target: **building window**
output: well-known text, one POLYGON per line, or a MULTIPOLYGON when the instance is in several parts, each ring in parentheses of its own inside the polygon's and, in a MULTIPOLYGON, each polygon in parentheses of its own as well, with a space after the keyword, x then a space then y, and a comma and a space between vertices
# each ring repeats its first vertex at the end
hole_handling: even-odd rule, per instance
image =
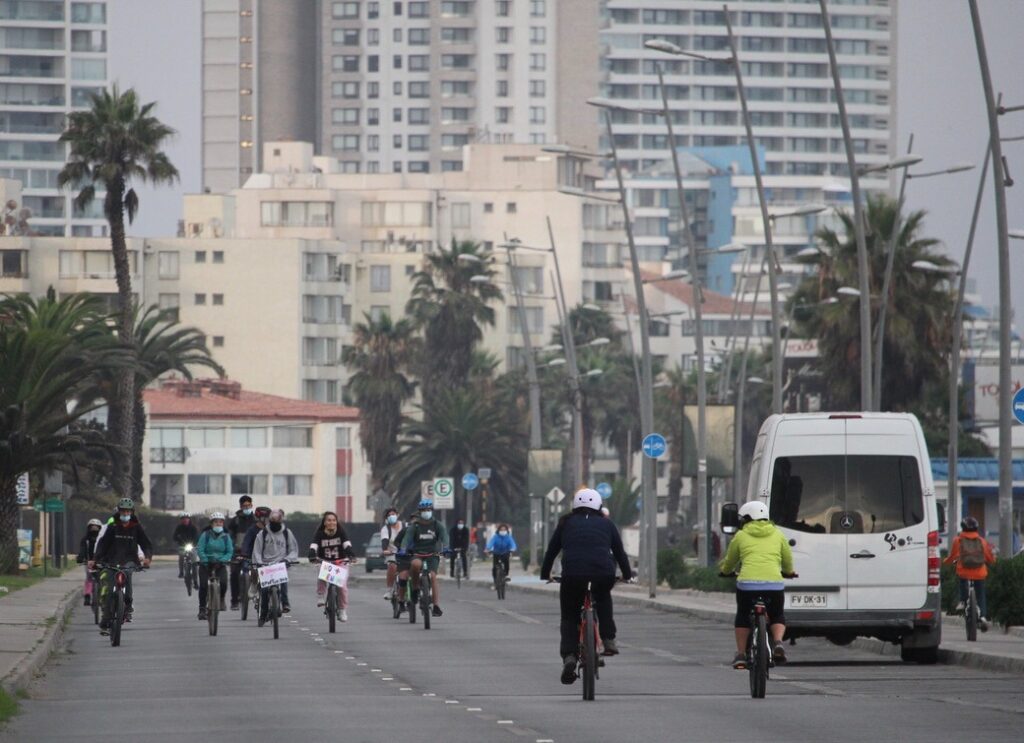
MULTIPOLYGON (((73 2, 71 5, 71 19, 72 23, 77 23, 100 24, 106 23, 106 7, 105 3, 99 2, 73 2)), ((39 5, 39 3, 33 3, 33 5, 39 5)))
POLYGON ((467 96, 472 95, 472 83, 469 81, 441 81, 441 93, 443 97, 461 96, 459 95, 467 96))
POLYGON ((506 212, 509 214, 513 214, 517 213, 517 202, 508 202, 506 205, 506 212))
POLYGON ((230 429, 230 440, 232 448, 267 448, 267 429, 262 427, 235 427, 230 429))
POLYGON ((359 2, 348 1, 346 2, 334 2, 332 8, 332 17, 338 19, 355 19, 359 18, 360 6, 359 2))
POLYGON ((197 475, 189 474, 187 478, 187 488, 189 494, 200 495, 225 495, 225 475, 207 475, 199 474, 197 475))
POLYGON ((530 334, 540 334, 544 332, 544 313, 542 307, 509 307, 509 326, 510 332, 521 333, 522 329, 520 313, 522 311, 526 316, 527 329, 530 334))
POLYGON ((196 293, 194 296, 194 304, 198 306, 202 306, 206 305, 206 293, 196 293))
POLYGON ((360 44, 360 29, 353 29, 337 28, 332 31, 332 42, 337 45, 348 46, 354 46, 358 47, 360 44))
POLYGON ((332 57, 332 68, 334 71, 347 72, 359 72, 359 63, 360 57, 357 55, 336 55, 332 57))
POLYGON ((158 254, 158 277, 161 279, 179 279, 179 253, 176 251, 160 251, 158 254))
POLYGON ((531 17, 546 17, 546 0, 530 0, 530 13, 531 17))
POLYGON ((222 306, 224 303, 224 295, 221 293, 213 293, 212 296, 212 304, 216 306, 222 306))
POLYGON ((542 44, 546 43, 546 28, 542 26, 530 27, 530 44, 542 44))
POLYGON ((408 45, 429 45, 430 41, 430 28, 413 28, 408 30, 408 45))
POLYGON ((442 0, 441 5, 441 16, 467 17, 471 14, 472 4, 469 0, 442 0))
POLYGON ((408 67, 409 71, 419 72, 422 71, 429 71, 429 55, 410 55, 408 61, 408 67))
POLYGON ((362 227, 427 227, 432 226, 432 217, 431 202, 362 202, 362 227))
POLYGON ((469 228, 471 219, 471 205, 468 203, 453 203, 450 208, 451 220, 451 224, 452 228, 469 228))
POLYGON ((429 83, 425 81, 411 81, 408 85, 408 98, 428 98, 430 94, 429 83))
POLYGON ((186 444, 189 449, 222 449, 225 445, 225 428, 190 428, 186 430, 186 444))
POLYGON ((231 495, 268 495, 267 488, 267 483, 268 479, 266 475, 231 475, 231 495))
POLYGON ((315 380, 307 379, 303 381, 303 399, 311 401, 330 403, 338 403, 338 383, 334 380, 315 380))
POLYGON ((339 360, 338 343, 336 338, 304 337, 302 363, 308 366, 336 366, 339 360))
POLYGON ((497 107, 495 110, 495 115, 496 123, 502 124, 510 122, 511 107, 497 107))
POLYGON ((501 17, 510 17, 511 0, 497 0, 496 5, 496 16, 501 17))
POLYGON ((360 108, 336 108, 332 110, 332 121, 334 124, 347 125, 358 125, 360 117, 360 108))
POLYGON ((214 347, 224 347, 224 336, 216 336, 216 335, 212 337, 214 347))
POLYGON ((408 135, 408 151, 425 151, 429 149, 429 139, 428 135, 408 135))
POLYGON ((496 42, 502 44, 511 43, 512 35, 512 27, 498 27, 496 30, 496 42))
POLYGON ((426 173, 430 172, 429 161, 408 161, 408 172, 413 173, 426 173))
POLYGON ((463 172, 463 162, 456 160, 442 160, 441 167, 442 172, 463 172))
POLYGON ((194 262, 198 264, 206 263, 206 258, 207 256, 206 251, 195 251, 194 256, 194 262))
POLYGON ((275 475, 273 478, 273 495, 311 495, 312 491, 312 477, 308 475, 275 475))
POLYGON ((388 306, 375 305, 370 307, 370 318, 372 322, 380 322, 385 317, 390 317, 390 307, 388 306))
POLYGON ((420 1, 416 2, 408 2, 408 18, 425 18, 429 17, 429 3, 425 1, 420 1))
POLYGON ((441 30, 441 41, 447 43, 470 43, 472 40, 472 29, 463 27, 456 28, 454 27, 443 27, 441 30))
POLYGON ((273 446, 276 448, 311 448, 312 444, 313 432, 311 427, 274 426, 273 429, 273 446))
POLYGON ((410 108, 408 111, 408 124, 429 124, 429 120, 430 108, 410 108))
POLYGON ((351 427, 339 427, 335 429, 336 441, 336 449, 351 449, 351 427))
POLYGON ((510 69, 510 65, 511 55, 506 53, 496 54, 495 58, 496 70, 501 71, 506 71, 510 69))
POLYGON ((332 83, 332 96, 351 99, 359 98, 360 94, 360 82, 354 82, 340 81, 332 83))
POLYGON ((218 264, 224 264, 224 251, 213 251, 212 254, 213 263, 218 264))
POLYGON ((372 292, 388 292, 391 290, 390 273, 390 266, 386 265, 375 265, 371 267, 370 278, 370 287, 372 292))
POLYGON ((180 295, 176 293, 160 293, 158 296, 158 308, 171 320, 177 322, 179 318, 180 295))
MULTIPOLYGON (((330 202, 312 202, 294 201, 278 202, 266 201, 261 203, 261 226, 300 227, 330 227, 333 223, 333 210, 334 204, 330 202)), ((359 135, 338 135, 333 138, 354 136, 358 141, 359 135)))
POLYGON ((370 55, 367 57, 368 65, 368 72, 379 72, 379 55, 370 55))
POLYGON ((531 98, 544 97, 546 94, 546 82, 543 80, 531 80, 529 83, 529 94, 531 98))
POLYGON ((530 71, 546 71, 546 54, 540 53, 530 54, 530 71))
POLYGON ((337 496, 343 496, 350 495, 350 475, 336 475, 336 487, 335 491, 337 496))
POLYGON ((546 123, 546 110, 544 106, 534 107, 530 107, 530 124, 542 124, 546 123))
POLYGON ((470 69, 473 65, 473 56, 466 54, 443 54, 441 57, 441 65, 442 69, 470 69))

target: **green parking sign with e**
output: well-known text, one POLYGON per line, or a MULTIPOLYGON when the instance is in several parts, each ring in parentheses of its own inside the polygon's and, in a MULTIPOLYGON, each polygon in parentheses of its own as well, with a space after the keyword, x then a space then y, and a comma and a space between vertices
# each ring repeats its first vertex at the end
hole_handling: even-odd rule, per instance
POLYGON ((454 482, 453 478, 434 478, 432 485, 434 506, 435 510, 446 510, 454 508, 454 482))

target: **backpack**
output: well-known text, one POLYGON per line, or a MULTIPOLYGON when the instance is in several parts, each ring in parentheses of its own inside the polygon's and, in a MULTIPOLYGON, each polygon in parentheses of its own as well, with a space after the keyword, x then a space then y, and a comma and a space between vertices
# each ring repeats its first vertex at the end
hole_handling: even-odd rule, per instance
POLYGON ((984 546, 981 538, 977 537, 967 537, 961 536, 960 543, 960 565, 967 569, 979 568, 985 565, 984 546))

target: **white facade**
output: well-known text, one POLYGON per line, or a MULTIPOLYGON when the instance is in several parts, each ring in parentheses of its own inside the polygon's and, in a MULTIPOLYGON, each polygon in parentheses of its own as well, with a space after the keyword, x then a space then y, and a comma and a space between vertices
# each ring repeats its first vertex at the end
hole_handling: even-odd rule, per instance
POLYGON ((59 190, 56 179, 65 161, 65 146, 58 141, 68 112, 89 107, 89 94, 103 90, 109 83, 107 51, 107 3, 64 0, 38 0, 34 2, 4 2, 0 6, 0 177, 16 179, 22 183, 21 205, 31 210, 33 232, 46 235, 104 235, 107 229, 102 216, 102 194, 85 213, 76 213, 72 205, 73 192, 59 190))

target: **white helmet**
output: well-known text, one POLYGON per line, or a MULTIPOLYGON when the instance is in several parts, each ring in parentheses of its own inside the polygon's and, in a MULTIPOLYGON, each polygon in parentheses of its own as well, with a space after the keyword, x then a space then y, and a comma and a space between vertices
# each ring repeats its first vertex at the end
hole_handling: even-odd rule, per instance
POLYGON ((769 520, 769 512, 768 508, 763 502, 757 501, 750 501, 741 506, 737 514, 742 518, 744 517, 750 520, 769 520))
POLYGON ((101 529, 103 525, 102 523, 99 519, 91 519, 87 522, 87 526, 94 526, 101 527, 101 529))
POLYGON ((588 488, 583 488, 576 493, 573 499, 572 509, 584 507, 597 511, 601 511, 602 499, 600 495, 596 490, 588 488))
POLYGON ((225 516, 224 513, 217 511, 219 512, 214 512, 210 515, 209 519, 211 522, 215 520, 225 520, 225 516))

